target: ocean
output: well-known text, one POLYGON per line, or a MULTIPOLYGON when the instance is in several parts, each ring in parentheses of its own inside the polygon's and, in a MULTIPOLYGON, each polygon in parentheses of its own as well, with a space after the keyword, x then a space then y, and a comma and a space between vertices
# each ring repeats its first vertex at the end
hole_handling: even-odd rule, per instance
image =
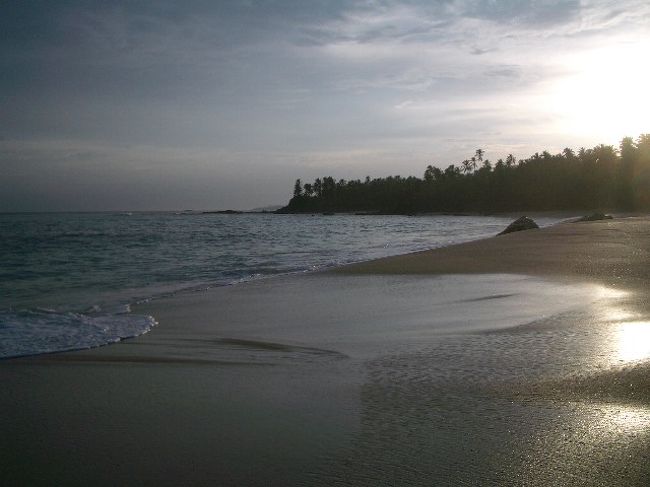
MULTIPOLYGON (((0 214, 0 358, 4 358, 87 348, 104 345, 148 332, 156 324, 155 317, 138 315, 131 312, 131 305, 160 297, 288 274, 309 272, 349 263, 433 248, 491 236, 503 230, 514 218, 502 216, 375 216, 341 215, 208 214, 163 212, 135 213, 70 213, 0 214)), ((535 219, 541 227, 558 222, 559 218, 544 217, 535 219)))

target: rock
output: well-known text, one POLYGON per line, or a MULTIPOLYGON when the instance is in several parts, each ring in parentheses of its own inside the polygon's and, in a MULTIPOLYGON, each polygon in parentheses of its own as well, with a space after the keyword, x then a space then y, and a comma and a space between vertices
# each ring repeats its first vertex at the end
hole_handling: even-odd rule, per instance
POLYGON ((596 212, 590 215, 584 216, 578 219, 577 222, 585 222, 603 220, 612 219, 612 216, 600 212, 596 212))
POLYGON ((501 235, 519 231, 540 228, 530 217, 522 216, 513 222, 504 230, 497 235, 501 235))

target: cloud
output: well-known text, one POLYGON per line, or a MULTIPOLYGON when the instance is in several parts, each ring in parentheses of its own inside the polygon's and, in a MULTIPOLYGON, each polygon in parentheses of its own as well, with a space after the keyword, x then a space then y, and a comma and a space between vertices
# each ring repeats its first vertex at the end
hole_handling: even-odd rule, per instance
POLYGON ((537 29, 553 27, 571 22, 581 15, 581 2, 577 0, 496 0, 486 1, 476 0, 472 1, 458 2, 460 6, 460 15, 514 25, 526 29, 537 29))
POLYGON ((564 136, 551 133, 555 115, 549 112, 549 88, 575 70, 567 54, 580 58, 583 52, 605 46, 614 48, 647 36, 650 6, 645 0, 595 1, 526 0, 348 1, 218 1, 97 2, 72 0, 63 2, 19 2, 0 8, 0 60, 3 115, 0 119, 0 174, 10 174, 13 187, 44 187, 46 174, 55 179, 63 195, 108 180, 122 200, 147 206, 145 195, 158 205, 155 184, 175 186, 167 192, 180 202, 184 194, 200 194, 206 208, 224 200, 218 193, 243 201, 230 187, 240 187, 239 193, 258 200, 246 206, 262 206, 285 198, 285 191, 279 181, 259 192, 251 188, 250 180, 290 180, 317 166, 344 174, 393 172, 389 160, 404 169, 396 172, 421 174, 421 163, 432 155, 443 165, 463 157, 472 144, 543 148, 543 142, 564 136))
POLYGON ((495 51, 495 49, 483 48, 473 47, 470 52, 473 55, 481 55, 489 53, 495 51))

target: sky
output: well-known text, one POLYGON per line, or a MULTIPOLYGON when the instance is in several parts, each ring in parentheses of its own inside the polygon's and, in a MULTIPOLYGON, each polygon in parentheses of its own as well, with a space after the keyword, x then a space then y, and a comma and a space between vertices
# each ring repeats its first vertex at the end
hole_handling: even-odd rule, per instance
POLYGON ((650 3, 646 0, 505 0, 353 1, 349 0, 125 1, 8 0, 0 6, 0 211, 66 211, 210 209, 247 209, 288 202, 296 178, 308 181, 320 176, 348 179, 394 175, 421 177, 427 164, 443 167, 467 159, 479 146, 492 161, 511 153, 520 158, 538 151, 618 143, 623 136, 650 132, 650 66, 650 3))

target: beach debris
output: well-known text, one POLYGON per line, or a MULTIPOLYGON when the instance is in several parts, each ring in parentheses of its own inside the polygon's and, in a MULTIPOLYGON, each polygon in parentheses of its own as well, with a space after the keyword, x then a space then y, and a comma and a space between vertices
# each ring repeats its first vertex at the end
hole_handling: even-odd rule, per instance
POLYGON ((509 233, 526 230, 540 228, 534 221, 534 220, 526 216, 522 216, 516 220, 506 227, 507 228, 498 234, 499 235, 507 234, 509 233))
POLYGON ((584 216, 578 219, 577 222, 584 222, 595 221, 612 219, 613 217, 611 215, 602 213, 603 212, 596 212, 589 215, 584 216))

